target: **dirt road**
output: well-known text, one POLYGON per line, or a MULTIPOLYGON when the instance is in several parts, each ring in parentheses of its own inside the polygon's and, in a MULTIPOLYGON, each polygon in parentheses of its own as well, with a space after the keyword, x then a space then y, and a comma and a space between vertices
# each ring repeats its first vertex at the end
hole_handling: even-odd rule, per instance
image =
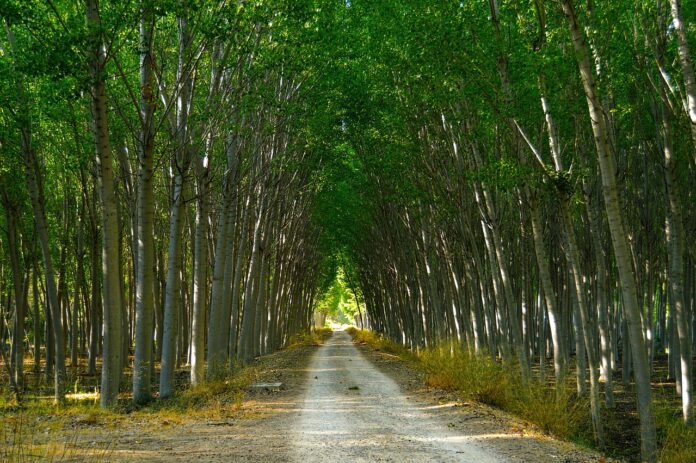
POLYGON ((101 461, 118 462, 296 462, 301 463, 324 462, 475 462, 548 462, 579 463, 599 460, 599 455, 562 442, 527 432, 525 425, 503 413, 474 403, 462 403, 441 392, 425 390, 415 372, 402 362, 365 348, 357 349, 346 333, 338 331, 322 347, 283 351, 262 359, 270 375, 264 380, 284 382, 283 390, 275 392, 250 393, 241 412, 227 419, 194 417, 177 422, 159 423, 131 421, 109 429, 93 429, 79 439, 78 447, 110 447, 109 457, 101 461))
POLYGON ((309 383, 292 437, 294 462, 335 462, 378 461, 423 462, 428 461, 451 462, 468 461, 482 463, 503 461, 504 458, 491 449, 481 445, 475 436, 464 435, 448 428, 447 424, 432 418, 421 406, 408 401, 395 382, 366 359, 353 345, 349 336, 344 332, 337 332, 314 356, 309 369, 309 383))

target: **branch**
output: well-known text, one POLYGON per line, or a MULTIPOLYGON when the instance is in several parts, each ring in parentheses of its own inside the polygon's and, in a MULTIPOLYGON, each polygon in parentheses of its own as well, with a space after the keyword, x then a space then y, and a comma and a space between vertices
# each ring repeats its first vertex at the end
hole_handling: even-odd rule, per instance
POLYGON ((512 118, 513 122, 522 137, 532 152, 534 157, 542 171, 547 177, 551 178, 549 172, 550 170, 541 157, 540 153, 532 143, 516 119, 512 118))

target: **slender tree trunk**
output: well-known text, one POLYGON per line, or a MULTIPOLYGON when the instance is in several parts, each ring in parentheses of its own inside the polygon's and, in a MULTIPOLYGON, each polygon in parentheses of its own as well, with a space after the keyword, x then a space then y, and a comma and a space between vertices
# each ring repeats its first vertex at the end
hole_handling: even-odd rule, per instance
POLYGON ((15 309, 13 319, 12 345, 10 362, 13 378, 13 385, 18 389, 14 391, 18 395, 23 387, 25 311, 26 302, 24 282, 24 275, 20 261, 20 249, 17 214, 15 207, 11 202, 5 191, 3 197, 3 207, 5 211, 7 235, 7 243, 11 270, 15 309))
MULTIPOLYGON (((19 126, 21 149, 24 158, 27 187, 31 200, 37 237, 40 245, 44 263, 44 272, 46 283, 47 308, 51 313, 51 331, 53 335, 53 351, 55 367, 54 377, 55 401, 60 403, 64 401, 65 357, 62 321, 53 265, 48 236, 48 227, 46 218, 43 186, 38 159, 32 143, 32 134, 29 103, 26 94, 24 83, 19 76, 17 83, 17 97, 20 108, 17 122, 19 126)), ((16 60, 17 52, 13 33, 8 23, 6 29, 10 49, 16 60)), ((47 374, 50 370, 48 367, 49 363, 47 360, 47 374)))
POLYGON ((567 19, 587 100, 601 173, 605 204, 616 262, 618 268, 632 351, 641 431, 641 454, 644 461, 653 462, 656 458, 656 433, 650 379, 650 372, 641 320, 641 309, 638 303, 635 278, 627 235, 624 224, 617 183, 614 161, 609 145, 603 110, 596 88, 595 78, 590 64, 588 47, 583 33, 578 22, 574 5, 571 0, 562 0, 562 6, 567 19))
POLYGON ((178 83, 180 87, 177 98, 177 111, 175 129, 177 137, 177 152, 173 163, 175 172, 171 213, 163 321, 162 352, 160 376, 160 398, 166 398, 174 395, 174 371, 176 367, 179 316, 182 308, 181 293, 182 242, 185 217, 185 201, 184 196, 190 161, 189 132, 188 123, 190 98, 192 90, 192 77, 187 63, 191 40, 185 9, 182 5, 182 12, 178 19, 179 35, 179 46, 178 83))
POLYGON ((98 0, 85 0, 87 22, 91 33, 90 42, 90 70, 92 81, 92 109, 99 187, 102 210, 102 260, 103 286, 103 321, 104 339, 102 361, 101 396, 100 404, 104 407, 110 406, 116 403, 119 390, 119 383, 123 364, 122 353, 122 323, 121 280, 119 246, 118 205, 115 193, 112 155, 109 139, 106 92, 104 78, 105 52, 101 37, 101 25, 98 0))
POLYGON ((84 219, 85 213, 84 198, 81 197, 80 215, 78 219, 77 254, 77 267, 74 287, 73 312, 71 322, 71 366, 75 369, 78 365, 78 317, 80 305, 80 291, 84 277, 84 267, 83 263, 84 255, 84 219))
POLYGON ((191 339, 191 385, 196 385, 204 380, 205 370, 205 320, 207 304, 208 264, 207 250, 208 246, 206 241, 208 234, 207 226, 208 222, 207 200, 206 196, 207 190, 206 185, 208 180, 205 174, 199 183, 197 206, 195 221, 193 281, 193 297, 191 339))
POLYGON ((229 233, 231 217, 230 204, 233 200, 230 196, 229 186, 227 183, 218 220, 214 267, 213 271, 207 344, 208 348, 207 378, 211 379, 220 375, 225 365, 225 357, 226 341, 223 337, 223 322, 228 324, 228 320, 223 320, 223 292, 227 291, 224 285, 224 274, 227 261, 232 259, 231 246, 233 238, 229 233))
POLYGON ((560 314, 556 304, 556 297, 552 282, 548 264, 549 260, 543 238, 542 223, 540 211, 536 203, 536 199, 530 198, 530 213, 532 225, 532 231, 541 287, 544 295, 544 299, 548 313, 548 318, 553 348, 554 362, 554 369, 556 384, 556 390, 559 395, 564 390, 565 378, 565 358, 564 354, 560 328, 561 322, 560 314))
POLYGON ((679 357, 681 378, 681 388, 683 419, 687 425, 693 423, 692 384, 693 379, 692 372, 692 347, 687 309, 684 294, 684 255, 685 243, 681 205, 679 201, 679 188, 676 172, 676 164, 672 148, 672 132, 668 116, 663 109, 662 120, 663 150, 664 160, 664 171, 667 194, 668 210, 665 231, 668 253, 669 270, 667 279, 669 285, 671 306, 675 318, 677 341, 679 345, 679 357))
POLYGON ((135 348, 133 372, 133 401, 138 404, 146 403, 151 400, 151 381, 153 349, 155 265, 154 256, 155 249, 154 236, 154 200, 153 181, 154 173, 153 164, 155 133, 154 121, 155 103, 152 54, 152 48, 154 25, 153 4, 151 0, 143 0, 141 4, 140 31, 140 113, 141 127, 138 151, 139 158, 137 212, 137 234, 139 238, 137 242, 135 321, 135 348))
POLYGON ((255 314, 255 310, 259 310, 255 305, 255 301, 253 297, 253 289, 258 278, 260 237, 264 213, 263 198, 259 197, 259 205, 252 241, 252 249, 249 266, 249 270, 246 279, 242 316, 242 323, 239 342, 239 359, 245 364, 250 363, 254 356, 253 340, 255 314))

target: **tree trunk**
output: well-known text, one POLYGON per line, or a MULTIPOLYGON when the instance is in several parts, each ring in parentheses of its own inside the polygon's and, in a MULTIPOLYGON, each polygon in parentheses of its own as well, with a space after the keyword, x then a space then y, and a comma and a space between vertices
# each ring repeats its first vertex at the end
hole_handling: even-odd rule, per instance
POLYGON ((154 121, 155 103, 153 72, 152 46, 154 27, 153 5, 151 0, 143 0, 140 21, 140 111, 141 127, 138 151, 139 156, 137 202, 137 234, 139 238, 137 242, 135 324, 135 347, 133 373, 133 401, 138 404, 146 403, 151 400, 151 381, 153 349, 155 264, 154 259, 155 244, 154 239, 154 202, 153 179, 154 173, 153 164, 155 133, 154 121))
POLYGON ((103 325, 104 337, 102 361, 101 396, 100 404, 104 407, 114 405, 117 399, 123 362, 122 355, 122 312, 119 243, 119 230, 117 213, 118 205, 115 193, 112 155, 109 139, 106 92, 104 79, 105 51, 101 38, 101 25, 98 0, 85 0, 87 23, 91 32, 90 43, 90 70, 92 82, 92 114, 99 188, 102 208, 102 233, 103 313, 103 325))
POLYGON ((182 7, 181 14, 178 18, 179 36, 179 60, 177 74, 177 82, 180 87, 177 97, 177 111, 174 132, 177 138, 177 145, 175 157, 173 161, 174 179, 171 213, 163 321, 162 350, 160 377, 160 398, 166 398, 174 395, 174 371, 176 367, 179 315, 181 308, 181 279, 183 230, 185 218, 185 201, 184 197, 187 175, 190 163, 189 130, 188 123, 190 98, 193 84, 191 74, 192 70, 188 69, 188 62, 191 40, 186 9, 182 7))
POLYGON ((567 18, 572 40, 576 53, 576 58, 587 99, 588 106, 602 178, 603 192, 616 263, 618 268, 632 351, 641 431, 641 454, 644 461, 653 462, 656 458, 656 433, 651 393, 650 372, 641 320, 641 309, 638 303, 635 278, 626 231, 624 225, 613 156, 610 150, 602 105, 596 91, 596 84, 589 58, 589 53, 586 41, 577 19, 575 8, 571 0, 562 0, 562 7, 567 18))
MULTIPOLYGON (((21 75, 18 71, 17 90, 17 97, 20 108, 17 114, 17 123, 19 128, 21 149, 25 165, 27 187, 31 200, 37 237, 40 245, 44 263, 44 272, 46 283, 47 308, 51 313, 51 331, 53 335, 53 349, 55 367, 54 380, 55 392, 54 397, 56 402, 60 403, 64 401, 65 356, 62 323, 58 294, 48 236, 48 227, 46 218, 43 185, 39 164, 32 142, 32 133, 29 104, 24 83, 21 79, 21 75)), ((10 49, 16 60, 17 51, 14 36, 8 24, 6 30, 10 49)), ((47 374, 50 370, 48 367, 51 362, 47 362, 47 374)))
POLYGON ((661 115, 662 125, 664 168, 668 207, 665 229, 666 241, 668 249, 668 255, 669 269, 667 278, 670 292, 670 305, 675 318, 677 341, 679 345, 679 355, 683 420, 689 426, 693 421, 692 386, 692 349, 687 307, 685 302, 684 289, 684 257, 685 241, 681 205, 679 201, 679 188, 676 171, 676 164, 672 148, 672 132, 668 114, 663 110, 661 115))

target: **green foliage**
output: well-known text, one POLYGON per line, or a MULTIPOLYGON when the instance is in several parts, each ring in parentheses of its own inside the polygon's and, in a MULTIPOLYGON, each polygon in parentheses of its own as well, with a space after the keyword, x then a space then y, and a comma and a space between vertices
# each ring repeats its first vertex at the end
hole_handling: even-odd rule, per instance
POLYGON ((335 276, 331 284, 320 297, 315 307, 315 311, 325 314, 331 319, 339 323, 353 323, 358 312, 358 306, 356 300, 357 295, 352 291, 356 288, 352 288, 348 285, 344 267, 339 267, 336 271, 335 276))

